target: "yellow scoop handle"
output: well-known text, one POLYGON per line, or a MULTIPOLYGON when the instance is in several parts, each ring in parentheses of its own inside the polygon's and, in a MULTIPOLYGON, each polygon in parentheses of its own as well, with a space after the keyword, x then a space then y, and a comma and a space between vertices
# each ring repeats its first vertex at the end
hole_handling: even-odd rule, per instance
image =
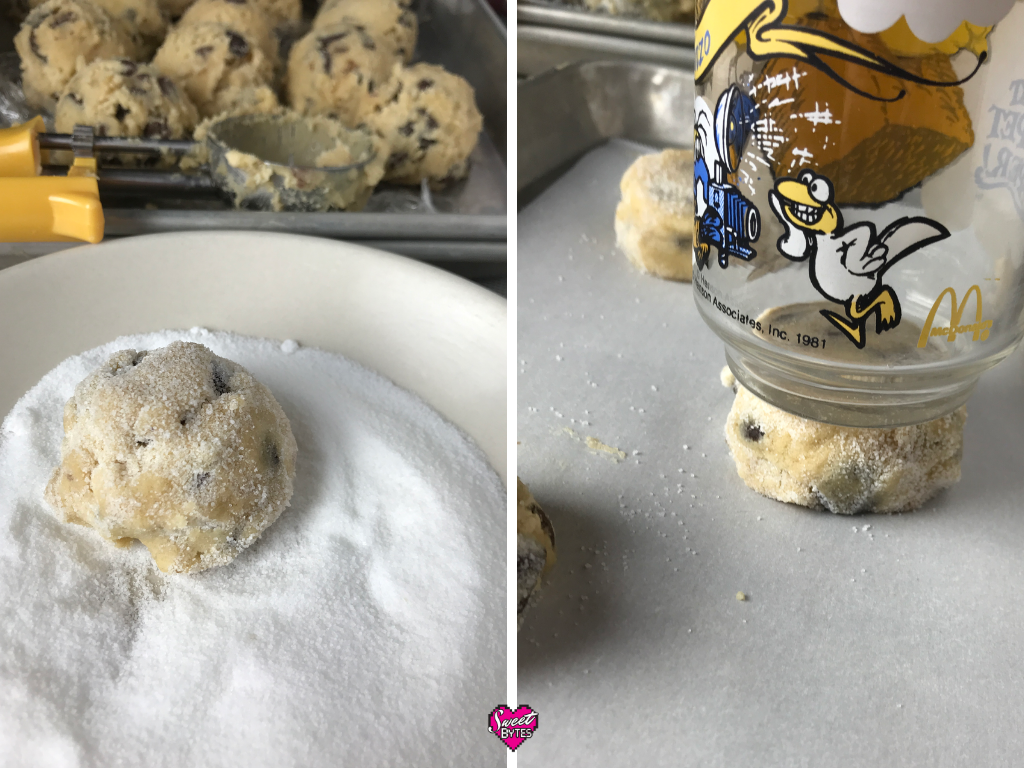
POLYGON ((103 239, 104 219, 96 174, 96 161, 92 158, 78 158, 66 177, 41 177, 41 158, 37 135, 46 130, 42 117, 37 117, 27 123, 0 131, 0 242, 28 242, 81 241, 97 243, 103 239))

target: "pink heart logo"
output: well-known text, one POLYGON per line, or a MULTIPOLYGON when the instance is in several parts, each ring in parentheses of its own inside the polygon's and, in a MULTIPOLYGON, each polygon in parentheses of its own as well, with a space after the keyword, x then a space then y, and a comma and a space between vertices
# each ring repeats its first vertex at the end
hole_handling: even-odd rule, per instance
POLYGON ((493 733, 513 752, 524 742, 532 736, 538 725, 538 714, 530 707, 524 704, 514 711, 506 705, 500 705, 490 712, 488 723, 489 731, 493 733))

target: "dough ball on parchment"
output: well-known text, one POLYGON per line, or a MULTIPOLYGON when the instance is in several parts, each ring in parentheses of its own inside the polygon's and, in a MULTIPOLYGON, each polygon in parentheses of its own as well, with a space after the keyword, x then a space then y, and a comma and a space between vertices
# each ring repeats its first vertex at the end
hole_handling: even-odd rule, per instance
POLYGON ((907 512, 919 507, 938 492, 960 480, 966 410, 962 408, 942 418, 918 425, 883 429, 861 429, 835 426, 804 419, 764 402, 740 385, 726 424, 726 437, 740 476, 750 488, 773 499, 842 514, 907 512))
POLYGON ((152 352, 120 351, 103 366, 80 383, 65 407, 62 459, 45 490, 46 499, 67 521, 89 526, 117 545, 124 546, 137 539, 147 547, 160 570, 167 572, 194 572, 229 563, 279 517, 291 499, 297 450, 289 421, 269 390, 240 366, 195 343, 177 342, 152 352))
POLYGON ((519 625, 521 626, 525 609, 534 602, 541 585, 542 576, 548 572, 556 560, 554 531, 549 519, 534 498, 528 487, 517 477, 517 616, 519 625))
POLYGON ((618 246, 637 267, 644 271, 666 279, 689 281, 692 277, 692 237, 694 220, 693 199, 693 152, 688 150, 670 149, 657 153, 640 156, 627 170, 620 183, 621 199, 616 211, 615 229, 618 246))

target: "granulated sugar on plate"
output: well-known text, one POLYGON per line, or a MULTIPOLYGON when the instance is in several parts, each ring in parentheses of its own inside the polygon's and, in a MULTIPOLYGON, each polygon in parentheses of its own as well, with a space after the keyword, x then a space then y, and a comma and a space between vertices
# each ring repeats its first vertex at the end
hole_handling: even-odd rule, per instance
POLYGON ((14 766, 301 766, 480 765, 485 703, 501 699, 505 682, 505 491, 483 455, 466 437, 417 398, 342 357, 307 348, 195 329, 123 338, 63 362, 19 401, 0 427, 0 762, 14 766), (118 550, 88 528, 62 523, 42 500, 43 488, 60 457, 63 406, 77 383, 119 348, 154 349, 181 338, 199 342, 248 369, 270 388, 290 419, 299 448, 294 497, 279 520, 232 564, 191 576, 160 574, 142 545, 118 550))

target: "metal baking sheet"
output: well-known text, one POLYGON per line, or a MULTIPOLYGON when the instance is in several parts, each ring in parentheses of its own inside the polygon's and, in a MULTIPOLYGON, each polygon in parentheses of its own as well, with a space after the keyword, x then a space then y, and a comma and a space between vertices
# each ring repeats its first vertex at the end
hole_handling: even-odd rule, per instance
MULTIPOLYGON (((968 406, 962 481, 912 514, 841 517, 774 502, 747 489, 737 475, 722 430, 734 395, 718 383, 724 346, 699 318, 689 286, 639 274, 616 248, 613 224, 620 176, 658 130, 651 124, 644 131, 601 142, 575 158, 518 213, 518 472, 554 522, 559 559, 538 604, 526 617, 518 642, 518 701, 538 710, 540 728, 517 752, 519 766, 803 766, 849 768, 884 766, 1009 766, 1018 764, 1024 741, 1017 716, 1024 701, 1024 615, 1015 605, 1024 585, 1021 457, 1024 453, 1024 354, 1020 350, 984 376, 968 406), (624 451, 623 461, 586 447, 587 436, 624 451)), ((586 114, 545 125, 568 146, 586 114)))
POLYGON ((517 70, 520 76, 536 75, 558 66, 583 61, 615 59, 658 63, 678 67, 692 67, 694 62, 694 28, 690 25, 627 19, 568 8, 551 3, 520 3, 517 8, 517 70))
POLYGON ((614 36, 667 43, 672 45, 693 47, 695 37, 694 26, 690 24, 665 22, 619 16, 595 12, 570 4, 545 0, 520 0, 517 6, 518 22, 585 31, 614 36))
MULTIPOLYGON (((273 224, 252 226, 249 219, 240 227, 239 213, 218 201, 135 200, 127 206, 123 198, 106 200, 109 237, 191 229, 259 228, 292 233, 347 239, 371 237, 389 239, 398 237, 464 241, 472 238, 484 242, 505 241, 507 230, 506 169, 506 43, 504 27, 484 0, 420 0, 420 36, 416 59, 441 65, 467 79, 473 85, 485 123, 484 133, 474 155, 470 177, 446 192, 432 194, 431 206, 425 206, 417 189, 381 188, 367 208, 381 207, 386 202, 416 213, 364 213, 355 221, 346 213, 306 214, 302 213, 254 214, 252 221, 272 220, 273 224)), ((0 50, 13 51, 14 25, 0 15, 0 50)))
POLYGON ((566 66, 520 83, 518 89, 518 206, 524 206, 582 154, 611 138, 626 137, 656 147, 692 145, 694 88, 692 71, 636 62, 586 62, 566 66))

